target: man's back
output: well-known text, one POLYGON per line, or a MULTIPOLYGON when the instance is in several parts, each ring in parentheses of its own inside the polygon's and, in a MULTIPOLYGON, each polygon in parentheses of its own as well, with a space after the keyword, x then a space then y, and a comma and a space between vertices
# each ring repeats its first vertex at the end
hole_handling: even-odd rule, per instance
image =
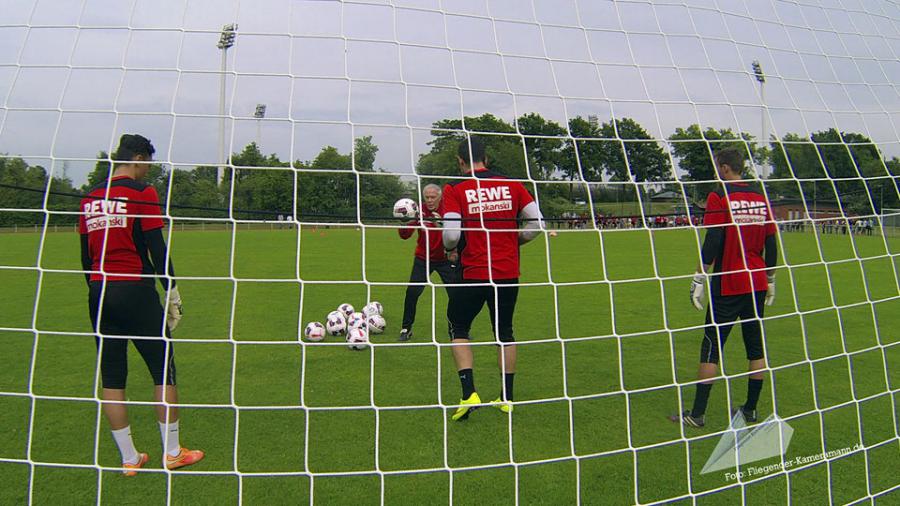
POLYGON ((766 237, 775 234, 775 227, 766 197, 759 188, 744 181, 726 182, 723 187, 709 194, 704 222, 705 226, 725 225, 725 234, 722 249, 716 257, 714 268, 714 273, 727 273, 714 278, 714 283, 721 286, 721 295, 734 295, 764 290, 767 286, 765 267, 765 262, 762 255, 765 248, 766 237))
POLYGON ((458 213, 462 219, 462 227, 465 237, 465 247, 462 252, 463 278, 479 280, 496 279, 513 279, 519 277, 518 218, 520 211, 534 200, 520 182, 510 180, 501 175, 484 169, 474 171, 475 177, 447 184, 444 194, 445 213, 458 213))
MULTIPOLYGON (((88 236, 89 248, 93 263, 92 270, 119 275, 106 276, 110 280, 139 280, 141 274, 153 274, 147 253, 147 246, 144 240, 144 232, 164 227, 158 202, 158 195, 153 187, 128 177, 118 176, 91 189, 87 197, 81 200, 80 233, 88 236)), ((92 274, 90 279, 96 281, 104 278, 99 274, 92 274)))

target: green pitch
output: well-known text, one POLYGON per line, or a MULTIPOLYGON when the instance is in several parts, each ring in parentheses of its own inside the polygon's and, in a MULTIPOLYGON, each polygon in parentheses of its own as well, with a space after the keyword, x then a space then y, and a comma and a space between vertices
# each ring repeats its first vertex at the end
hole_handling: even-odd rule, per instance
MULTIPOLYGON (((401 241, 393 230, 303 230, 299 242, 296 230, 239 230, 233 239, 229 231, 177 231, 171 244, 177 273, 190 278, 179 282, 186 312, 177 334, 176 355, 181 401, 195 406, 182 409, 182 443, 207 451, 207 459, 183 474, 145 473, 127 480, 114 471, 41 465, 9 462, 20 458, 42 463, 117 466, 119 456, 94 400, 96 359, 93 338, 58 334, 88 331, 86 288, 81 274, 0 269, 0 328, 39 328, 40 333, 0 331, 0 505, 26 502, 30 481, 35 504, 89 504, 100 498, 104 504, 162 504, 170 492, 173 503, 224 504, 242 498, 248 504, 307 503, 310 492, 320 504, 378 504, 382 493, 389 504, 460 504, 573 504, 579 491, 584 504, 646 503, 735 485, 721 472, 699 474, 719 437, 702 437, 727 428, 727 393, 741 403, 746 393, 746 379, 715 384, 705 428, 680 441, 681 430, 665 418, 679 409, 679 383, 695 379, 699 348, 701 315, 687 303, 688 278, 660 281, 658 277, 689 276, 697 263, 696 236, 687 231, 645 231, 564 233, 523 247, 523 282, 544 284, 522 288, 516 318, 517 339, 522 342, 516 385, 517 401, 547 401, 517 406, 511 419, 495 410, 481 409, 465 423, 449 423, 449 412, 434 405, 459 402, 459 387, 449 349, 432 346, 392 346, 354 353, 341 346, 298 346, 297 329, 347 301, 359 307, 369 298, 383 302, 389 329, 377 342, 394 344, 402 311, 403 286, 410 270, 414 243, 401 241), (450 474, 445 468, 495 466, 450 474)), ((783 234, 783 263, 793 265, 794 295, 786 268, 778 274, 778 298, 765 325, 768 358, 775 371, 767 377, 759 408, 763 417, 774 409, 796 429, 786 459, 803 458, 862 444, 871 449, 785 475, 773 473, 747 477, 746 500, 753 504, 850 502, 898 486, 900 462, 896 406, 900 404, 900 302, 896 277, 899 242, 872 237, 823 236, 819 247, 813 234, 783 234)), ((78 245, 75 233, 50 233, 40 247, 40 234, 0 234, 0 265, 78 270, 78 245)), ((414 343, 445 343, 444 290, 439 288, 421 297, 414 343)), ((161 443, 151 406, 130 407, 136 446, 157 462, 161 443)), ((475 380, 483 399, 493 399, 501 389, 493 346, 476 348, 475 380)), ((150 378, 133 349, 128 392, 132 401, 150 401, 150 378)), ((739 328, 734 330, 723 357, 728 374, 746 370, 739 328)), ((733 504, 742 500, 741 487, 731 487, 698 499, 699 504, 733 504)), ((481 315, 472 334, 483 344, 488 337, 487 315, 481 315)), ((683 389, 686 403, 693 398, 693 387, 683 389)), ((897 489, 882 502, 899 501, 897 489)), ((774 464, 773 458, 751 466, 774 464)))

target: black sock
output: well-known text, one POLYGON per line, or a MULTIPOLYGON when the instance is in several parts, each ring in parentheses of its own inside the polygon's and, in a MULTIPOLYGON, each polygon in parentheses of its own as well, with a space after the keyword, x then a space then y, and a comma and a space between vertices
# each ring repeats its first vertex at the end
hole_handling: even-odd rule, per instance
POLYGON ((459 370, 458 373, 462 388, 462 397, 464 400, 469 398, 475 391, 474 382, 474 375, 473 370, 470 368, 468 369, 459 370))
POLYGON ((712 384, 700 383, 696 385, 696 394, 692 410, 691 411, 691 416, 696 417, 700 417, 704 415, 707 405, 712 385, 712 384))
POLYGON ((501 396, 504 400, 509 401, 513 401, 513 395, 514 379, 515 373, 506 373, 503 375, 504 385, 504 389, 501 396))
POLYGON ((764 379, 756 379, 750 378, 748 382, 748 387, 747 400, 744 406, 744 411, 752 411, 756 409, 757 404, 763 384, 764 379))

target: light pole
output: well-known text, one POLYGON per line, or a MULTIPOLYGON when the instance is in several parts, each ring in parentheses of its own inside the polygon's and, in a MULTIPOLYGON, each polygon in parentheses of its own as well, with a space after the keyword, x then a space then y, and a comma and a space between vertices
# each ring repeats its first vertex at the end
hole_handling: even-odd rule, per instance
MULTIPOLYGON (((760 86, 761 108, 761 136, 760 143, 763 150, 768 142, 766 111, 766 103, 764 90, 765 80, 765 76, 760 63, 757 59, 752 62, 752 68, 754 75, 760 86)), ((768 176, 765 162, 762 167, 763 178, 767 178, 768 176)))
POLYGON ((238 26, 237 24, 228 24, 223 26, 217 46, 222 51, 220 81, 219 112, 220 121, 219 142, 219 166, 217 172, 217 184, 221 184, 227 159, 225 151, 225 104, 226 82, 227 58, 227 50, 234 45, 238 26))
POLYGON ((257 129, 256 140, 257 148, 261 150, 261 121, 265 116, 267 107, 266 104, 257 104, 255 109, 254 116, 257 121, 257 129))

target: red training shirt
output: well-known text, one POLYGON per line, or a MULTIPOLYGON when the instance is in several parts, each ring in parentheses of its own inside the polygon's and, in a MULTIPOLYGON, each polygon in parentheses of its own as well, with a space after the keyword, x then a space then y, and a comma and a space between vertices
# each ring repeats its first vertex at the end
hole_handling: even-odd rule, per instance
POLYGON ((505 176, 484 169, 474 170, 474 178, 460 180, 446 185, 443 196, 444 215, 453 212, 462 215, 462 236, 461 241, 464 245, 461 255, 463 270, 463 279, 476 280, 505 280, 518 278, 520 274, 518 232, 518 216, 522 209, 534 200, 522 183, 508 180, 505 176))
POLYGON ((760 189, 745 182, 738 181, 725 183, 724 187, 710 193, 707 198, 704 226, 726 225, 722 249, 716 256, 713 273, 727 273, 713 279, 719 278, 722 296, 736 295, 767 290, 768 286, 765 261, 762 255, 767 237, 776 233, 776 229, 768 202, 760 189))
POLYGON ((418 235, 415 256, 420 259, 425 260, 429 257, 432 262, 441 262, 447 260, 443 245, 443 240, 440 225, 436 220, 442 217, 444 204, 442 200, 436 211, 431 211, 425 206, 422 207, 424 220, 418 220, 411 222, 408 226, 398 229, 399 236, 405 240, 412 236, 414 229, 418 235))
MULTIPOLYGON (((81 234, 87 234, 93 271, 102 271, 108 281, 134 281, 142 279, 141 274, 153 274, 154 270, 149 258, 144 232, 164 227, 165 223, 161 217, 158 195, 154 187, 125 176, 112 177, 108 190, 106 181, 94 187, 80 203, 79 229, 81 234)), ((91 273, 91 281, 103 281, 103 274, 91 273)))

